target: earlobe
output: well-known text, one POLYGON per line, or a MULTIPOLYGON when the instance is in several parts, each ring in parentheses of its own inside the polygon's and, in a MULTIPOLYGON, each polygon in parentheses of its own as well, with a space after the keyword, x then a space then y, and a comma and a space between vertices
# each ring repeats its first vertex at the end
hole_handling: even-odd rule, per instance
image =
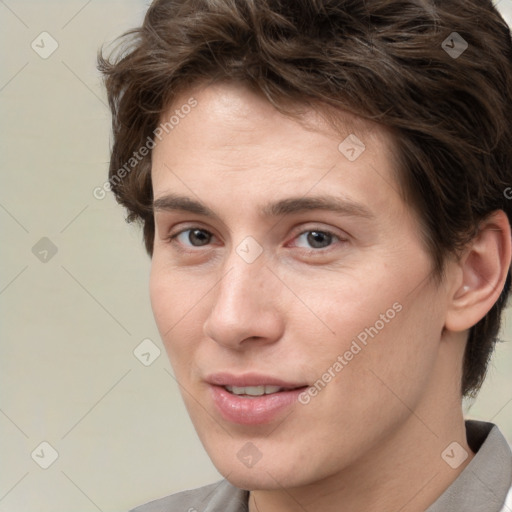
POLYGON ((459 268, 462 273, 462 278, 458 283, 455 291, 449 301, 445 325, 446 329, 453 331, 463 331, 469 329, 484 317, 498 299, 504 286, 511 261, 511 230, 507 216, 501 209, 490 214, 481 224, 478 234, 470 243, 459 263, 459 268))

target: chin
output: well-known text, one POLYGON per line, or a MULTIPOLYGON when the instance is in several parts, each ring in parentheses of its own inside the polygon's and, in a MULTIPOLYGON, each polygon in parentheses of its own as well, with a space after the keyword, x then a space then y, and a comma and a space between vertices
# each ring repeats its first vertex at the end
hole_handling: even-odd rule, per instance
POLYGON ((301 480, 297 475, 293 475, 293 468, 283 471, 271 468, 259 468, 254 467, 250 469, 235 468, 231 467, 226 472, 222 471, 218 468, 224 478, 236 487, 246 490, 279 490, 285 488, 291 488, 306 485, 311 482, 301 480))
POLYGON ((238 471, 233 470, 231 473, 223 474, 224 478, 229 481, 233 485, 241 489, 252 491, 259 490, 276 490, 289 487, 286 483, 282 483, 278 478, 273 478, 263 471, 252 472, 252 471, 238 471))
MULTIPOLYGON (((296 452, 291 454, 272 446, 263 440, 257 444, 261 447, 260 456, 251 441, 233 442, 228 443, 219 444, 213 449, 205 446, 209 456, 219 473, 234 486, 247 490, 278 490, 283 488, 293 488, 307 485, 327 475, 318 475, 315 469, 316 465, 314 461, 303 453, 297 453, 301 446, 289 447, 296 452)), ((323 472, 320 466, 317 472, 323 472)))

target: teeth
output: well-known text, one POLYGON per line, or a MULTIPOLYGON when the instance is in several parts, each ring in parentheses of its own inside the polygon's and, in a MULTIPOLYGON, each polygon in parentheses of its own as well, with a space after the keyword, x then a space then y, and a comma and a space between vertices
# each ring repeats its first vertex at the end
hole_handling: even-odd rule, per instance
POLYGON ((229 386, 224 387, 231 393, 237 395, 262 396, 268 394, 272 394, 280 391, 285 388, 278 387, 280 386, 264 385, 266 386, 249 386, 245 387, 229 386))

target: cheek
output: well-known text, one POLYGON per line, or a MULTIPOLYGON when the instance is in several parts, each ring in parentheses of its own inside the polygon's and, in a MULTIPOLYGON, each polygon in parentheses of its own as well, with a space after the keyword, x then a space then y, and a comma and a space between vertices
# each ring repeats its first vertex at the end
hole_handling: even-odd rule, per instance
POLYGON ((153 256, 150 275, 149 287, 151 306, 155 320, 161 336, 163 339, 166 328, 169 329, 172 325, 172 312, 174 309, 173 305, 174 296, 169 291, 166 276, 160 271, 158 263, 153 256))
MULTIPOLYGON (((297 320, 302 324, 301 331, 316 333, 314 345, 309 345, 314 352, 314 359, 325 365, 328 362, 350 350, 356 340, 363 350, 372 340, 381 338, 390 327, 400 321, 403 308, 399 300, 400 294, 393 290, 383 276, 387 273, 375 270, 373 275, 367 272, 363 275, 359 274, 331 276, 315 286, 304 282, 302 288, 296 288, 298 294, 309 307, 310 312, 302 311, 297 320)), ((353 347, 352 355, 360 349, 353 347)), ((307 342, 307 335, 300 338, 307 342)), ((348 358, 353 358, 349 352, 348 358)))
POLYGON ((411 300, 402 298, 393 302, 383 301, 381 307, 377 302, 371 314, 359 319, 360 326, 352 324, 353 330, 347 338, 343 337, 342 364, 337 366, 339 371, 329 392, 330 398, 334 397, 338 406, 332 420, 344 422, 343 411, 351 410, 351 419, 348 423, 347 428, 363 424, 370 409, 376 422, 384 425, 407 415, 410 408, 414 410, 429 386, 437 360, 439 337, 443 322, 441 312, 429 299, 411 300))
POLYGON ((168 352, 172 351, 174 344, 169 343, 169 340, 176 339, 176 334, 183 325, 187 315, 187 309, 192 314, 191 307, 187 304, 190 300, 190 294, 185 293, 180 282, 179 274, 175 272, 169 272, 159 264, 158 259, 152 261, 149 290, 152 310, 162 340, 168 352))
POLYGON ((152 260, 149 288, 152 311, 162 340, 173 368, 178 372, 180 367, 187 365, 194 356, 194 352, 203 338, 202 327, 205 319, 199 317, 204 314, 204 309, 207 298, 206 294, 211 285, 208 280, 204 277, 187 274, 175 268, 170 268, 164 263, 160 263, 158 256, 152 260))
POLYGON ((152 309, 155 319, 162 334, 169 332, 184 317, 194 313, 193 306, 197 304, 201 297, 200 282, 192 276, 188 275, 178 268, 169 265, 161 254, 154 254, 151 266, 149 289, 152 309))
MULTIPOLYGON (((322 293, 305 295, 304 300, 318 312, 324 324, 315 320, 317 335, 314 345, 306 344, 309 359, 314 365, 317 379, 336 383, 328 386, 338 394, 337 400, 379 405, 379 400, 398 400, 393 395, 393 391, 414 401, 428 380, 436 360, 438 343, 443 324, 442 303, 433 286, 425 285, 410 293, 421 279, 417 277, 390 273, 388 269, 381 268, 372 274, 368 273, 356 280, 339 280, 340 284, 324 286, 322 293)), ((418 271, 418 276, 425 274, 418 271)))

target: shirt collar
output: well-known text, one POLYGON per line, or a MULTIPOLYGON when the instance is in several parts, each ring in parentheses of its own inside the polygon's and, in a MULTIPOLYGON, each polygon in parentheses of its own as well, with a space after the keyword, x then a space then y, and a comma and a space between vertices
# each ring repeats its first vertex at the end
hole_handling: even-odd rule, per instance
POLYGON ((468 443, 475 455, 471 461, 458 477, 438 499, 428 508, 425 512, 465 512, 469 510, 473 512, 500 512, 505 502, 506 497, 512 482, 512 455, 509 445, 497 426, 491 423, 471 420, 466 420, 465 424, 468 443))

